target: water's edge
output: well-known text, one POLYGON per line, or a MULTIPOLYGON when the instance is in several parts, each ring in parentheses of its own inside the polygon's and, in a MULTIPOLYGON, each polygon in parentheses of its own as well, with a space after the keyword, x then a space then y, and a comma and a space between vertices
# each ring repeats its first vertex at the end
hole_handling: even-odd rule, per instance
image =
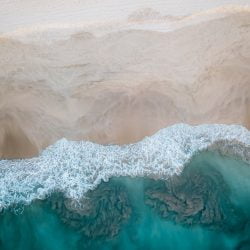
POLYGON ((77 203, 89 190, 93 190, 103 181, 107 181, 113 177, 125 176, 134 177, 148 177, 156 179, 167 179, 175 174, 179 175, 194 156, 203 151, 216 151, 223 155, 231 156, 249 163, 250 161, 250 131, 241 126, 235 125, 207 125, 191 126, 184 124, 178 124, 162 129, 154 135, 134 144, 121 146, 113 145, 106 146, 84 141, 69 141, 65 139, 60 140, 43 151, 39 157, 21 160, 0 160, 0 209, 6 208, 15 204, 30 204, 33 200, 40 199, 44 199, 49 195, 56 192, 61 192, 68 198, 77 203))

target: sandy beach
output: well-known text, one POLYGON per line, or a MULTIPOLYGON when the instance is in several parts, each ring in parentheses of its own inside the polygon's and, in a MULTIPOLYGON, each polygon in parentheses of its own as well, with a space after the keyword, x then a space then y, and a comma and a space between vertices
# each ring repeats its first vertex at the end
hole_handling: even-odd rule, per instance
MULTIPOLYGON (((125 16, 115 15, 114 20, 103 17, 101 24, 86 16, 85 22, 79 21, 78 25, 63 25, 59 27, 56 23, 60 16, 54 15, 55 19, 49 26, 30 18, 21 22, 10 22, 7 7, 13 4, 7 1, 3 9, 7 21, 0 26, 1 35, 0 40, 0 158, 30 157, 38 154, 41 150, 63 137, 72 140, 88 140, 103 144, 124 144, 136 142, 156 132, 160 129, 178 123, 187 123, 193 125, 208 123, 240 124, 250 129, 250 10, 247 6, 222 7, 201 12, 199 6, 195 5, 190 9, 169 17, 161 1, 157 1, 154 8, 140 9, 140 2, 135 7, 128 3, 125 16), (27 28, 31 19, 34 27, 27 28), (188 15, 193 11, 194 15, 188 15)), ((102 11, 103 16, 109 16, 108 12, 102 11)), ((111 9, 115 14, 116 4, 111 9)))
POLYGON ((0 10, 0 250, 152 250, 171 249, 178 250, 223 250, 250 249, 250 4, 249 0, 68 0, 2 0, 0 10))

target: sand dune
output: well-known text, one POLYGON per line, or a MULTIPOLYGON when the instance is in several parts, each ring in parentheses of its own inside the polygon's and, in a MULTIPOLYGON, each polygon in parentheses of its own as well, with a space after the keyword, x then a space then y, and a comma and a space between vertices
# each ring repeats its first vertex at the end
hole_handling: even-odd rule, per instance
POLYGON ((106 144, 135 142, 163 127, 182 122, 193 124, 212 123, 241 124, 250 129, 250 11, 236 11, 224 16, 216 16, 216 18, 193 23, 168 32, 161 32, 151 29, 124 29, 97 36, 88 30, 77 32, 67 39, 56 41, 49 44, 24 42, 2 36, 0 41, 0 158, 30 157, 37 154, 41 149, 63 137, 73 140, 88 140, 106 144))

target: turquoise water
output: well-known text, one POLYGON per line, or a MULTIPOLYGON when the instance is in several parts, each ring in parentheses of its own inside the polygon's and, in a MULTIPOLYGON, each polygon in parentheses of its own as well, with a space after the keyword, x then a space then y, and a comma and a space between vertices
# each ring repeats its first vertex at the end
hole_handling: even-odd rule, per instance
POLYGON ((75 206, 69 199, 65 199, 61 193, 55 194, 43 201, 35 201, 29 206, 24 207, 23 212, 17 213, 13 212, 22 208, 19 204, 1 213, 0 218, 0 249, 16 249, 25 250, 34 249, 41 250, 100 249, 175 249, 250 249, 250 165, 215 153, 202 153, 194 158, 180 176, 176 176, 167 181, 144 178, 115 177, 108 182, 100 184, 96 190, 89 191, 88 198, 80 201, 84 206, 75 206))

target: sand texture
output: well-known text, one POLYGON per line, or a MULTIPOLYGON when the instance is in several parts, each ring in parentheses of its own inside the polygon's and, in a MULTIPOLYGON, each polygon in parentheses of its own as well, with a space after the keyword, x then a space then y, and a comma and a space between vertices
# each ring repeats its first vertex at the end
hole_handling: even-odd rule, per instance
MULTIPOLYGON (((177 123, 200 124, 208 123, 241 124, 250 130, 250 11, 246 9, 223 14, 215 12, 208 18, 201 18, 197 21, 179 20, 166 20, 150 10, 146 15, 131 14, 126 22, 120 23, 119 29, 109 26, 104 29, 92 29, 88 28, 49 42, 39 42, 39 33, 26 40, 17 36, 4 35, 0 36, 0 158, 30 157, 38 154, 41 150, 63 137, 72 140, 88 140, 103 144, 120 144, 136 142, 160 129, 177 123), (174 22, 175 28, 171 30, 161 31, 170 22, 174 22), (142 28, 148 23, 156 25, 151 28, 142 28)), ((50 30, 51 35, 56 31, 50 30)), ((60 29, 60 35, 64 29, 60 29)))

